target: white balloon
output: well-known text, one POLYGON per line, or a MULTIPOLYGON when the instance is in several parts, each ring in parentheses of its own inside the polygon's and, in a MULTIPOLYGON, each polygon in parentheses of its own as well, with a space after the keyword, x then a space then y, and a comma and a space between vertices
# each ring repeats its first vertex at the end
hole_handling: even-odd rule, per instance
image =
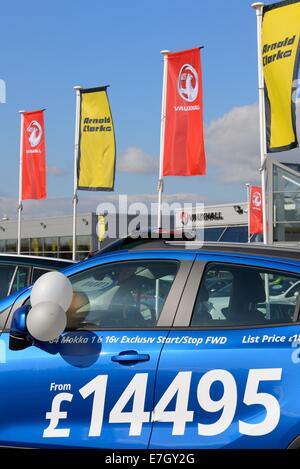
POLYGON ((34 306, 28 313, 26 321, 28 331, 32 337, 40 341, 46 342, 58 338, 63 331, 65 330, 67 322, 67 317, 65 312, 60 305, 52 302, 42 302, 34 306))
POLYGON ((32 288, 31 295, 31 306, 33 307, 42 302, 47 302, 49 301, 60 305, 64 311, 67 311, 71 304, 73 294, 73 290, 72 285, 69 279, 63 274, 54 270, 53 272, 49 272, 43 275, 37 279, 32 288))

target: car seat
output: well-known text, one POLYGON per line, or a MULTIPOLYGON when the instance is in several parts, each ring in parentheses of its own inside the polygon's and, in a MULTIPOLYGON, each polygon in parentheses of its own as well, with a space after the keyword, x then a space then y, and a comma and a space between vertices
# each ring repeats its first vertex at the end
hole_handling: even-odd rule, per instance
POLYGON ((226 322, 232 323, 238 325, 257 324, 264 323, 266 320, 265 315, 257 309, 257 304, 266 302, 266 298, 264 282, 259 272, 254 270, 243 270, 241 269, 236 271, 232 271, 233 279, 231 298, 230 299, 228 308, 223 308, 222 312, 226 318, 226 322))
POLYGON ((192 324, 190 325, 197 326, 205 326, 212 323, 214 321, 210 313, 209 312, 209 294, 207 289, 205 285, 203 284, 200 288, 198 295, 197 307, 195 311, 192 320, 192 324))

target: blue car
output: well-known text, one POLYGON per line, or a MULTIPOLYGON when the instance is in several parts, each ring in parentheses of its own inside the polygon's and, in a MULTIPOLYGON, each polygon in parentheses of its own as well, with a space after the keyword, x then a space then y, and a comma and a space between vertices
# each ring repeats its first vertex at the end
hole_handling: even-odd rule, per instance
POLYGON ((0 303, 0 365, 2 373, 0 404, 0 446, 60 448, 150 449, 241 448, 300 448, 300 333, 299 316, 300 296, 296 290, 289 302, 270 301, 270 292, 275 285, 285 288, 300 284, 300 256, 295 251, 256 246, 208 245, 197 248, 196 243, 155 240, 145 245, 138 243, 125 250, 113 250, 67 268, 64 272, 73 285, 73 301, 67 313, 67 327, 60 337, 50 342, 40 342, 29 334, 25 318, 30 308, 30 288, 10 296, 0 303), (229 285, 215 303, 216 289, 229 285))

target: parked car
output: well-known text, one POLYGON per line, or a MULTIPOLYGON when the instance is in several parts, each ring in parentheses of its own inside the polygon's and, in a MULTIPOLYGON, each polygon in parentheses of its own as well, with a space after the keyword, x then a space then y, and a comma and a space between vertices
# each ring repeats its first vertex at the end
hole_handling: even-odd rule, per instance
POLYGON ((294 303, 299 293, 299 281, 295 282, 291 280, 288 287, 281 293, 274 295, 274 292, 275 288, 270 289, 270 301, 274 302, 289 303, 294 303))
POLYGON ((173 449, 194 448, 300 448, 300 365, 298 343, 300 337, 299 304, 296 298, 290 304, 270 303, 266 297, 266 284, 277 278, 292 278, 295 285, 300 281, 300 256, 298 252, 264 247, 221 245, 206 245, 198 249, 196 245, 159 240, 143 248, 142 244, 131 248, 99 255, 65 269, 64 274, 69 278, 73 288, 73 303, 67 312, 68 324, 61 336, 51 342, 41 342, 30 334, 26 322, 31 310, 29 289, 0 301, 0 357, 2 374, 0 409, 0 446, 125 449, 129 448, 173 449), (232 283, 227 306, 223 308, 223 319, 210 314, 211 293, 209 289, 213 278, 230 278, 232 283))
POLYGON ((57 270, 62 269, 72 264, 73 262, 61 259, 25 255, 5 254, 0 254, 0 299, 32 284, 44 273, 50 270, 57 270))

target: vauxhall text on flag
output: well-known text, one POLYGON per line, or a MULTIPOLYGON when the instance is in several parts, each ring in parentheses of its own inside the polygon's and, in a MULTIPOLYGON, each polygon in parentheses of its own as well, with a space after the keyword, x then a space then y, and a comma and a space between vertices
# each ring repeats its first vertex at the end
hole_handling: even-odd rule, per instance
POLYGON ((262 191, 261 187, 251 186, 250 191, 249 209, 250 213, 250 223, 249 230, 250 234, 263 234, 263 222, 262 199, 262 191))
POLYGON ((166 54, 167 64, 166 98, 165 115, 164 149, 163 154, 163 176, 183 176, 204 175, 206 171, 203 130, 202 78, 200 59, 200 52, 199 48, 189 50, 166 54))
POLYGON ((79 144, 77 173, 78 177, 78 189, 87 190, 106 190, 110 191, 114 189, 115 169, 115 142, 114 131, 111 113, 107 95, 107 87, 85 89, 80 91, 81 98, 80 115, 79 144))
POLYGON ((46 199, 46 168, 45 145, 44 120, 44 113, 43 109, 38 111, 30 112, 23 112, 23 118, 22 141, 22 176, 22 185, 21 200, 32 199, 46 199))
POLYGON ((274 152, 292 149, 298 146, 296 131, 296 127, 295 104, 293 100, 293 92, 296 86, 294 81, 297 80, 299 64, 300 11, 300 4, 299 0, 288 0, 270 5, 264 6, 263 10, 262 33, 262 58, 265 87, 266 129, 267 147, 267 152, 274 152))

